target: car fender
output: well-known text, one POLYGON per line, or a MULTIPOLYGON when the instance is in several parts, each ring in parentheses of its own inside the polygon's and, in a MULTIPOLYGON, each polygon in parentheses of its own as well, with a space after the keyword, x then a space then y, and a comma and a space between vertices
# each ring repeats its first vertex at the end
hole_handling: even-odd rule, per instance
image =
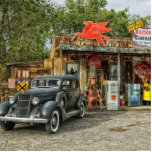
POLYGON ((4 101, 1 105, 0 103, 0 116, 5 116, 8 112, 11 105, 10 104, 7 100, 5 103, 4 101))
POLYGON ((80 95, 78 101, 77 105, 79 109, 81 106, 81 102, 83 102, 85 107, 86 107, 86 102, 83 95, 80 95))
POLYGON ((59 103, 60 104, 61 99, 64 98, 65 102, 65 106, 64 110, 66 110, 67 104, 67 99, 64 91, 60 91, 56 96, 56 97, 55 101, 59 103))
POLYGON ((58 103, 54 101, 47 101, 43 106, 40 113, 41 117, 48 119, 50 116, 53 110, 57 107, 58 107, 58 103))

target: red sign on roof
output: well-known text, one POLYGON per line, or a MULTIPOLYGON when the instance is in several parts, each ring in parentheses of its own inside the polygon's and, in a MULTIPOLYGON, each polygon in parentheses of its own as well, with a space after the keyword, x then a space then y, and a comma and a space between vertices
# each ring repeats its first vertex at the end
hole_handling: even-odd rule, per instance
POLYGON ((82 23, 86 25, 83 30, 82 33, 78 33, 71 39, 74 40, 78 35, 79 40, 81 36, 82 37, 89 39, 95 39, 101 43, 105 46, 105 44, 102 38, 103 38, 108 41, 110 41, 110 38, 106 36, 100 34, 108 32, 112 30, 111 28, 107 28, 105 27, 108 23, 109 22, 104 22, 94 23, 91 21, 85 21, 82 23))

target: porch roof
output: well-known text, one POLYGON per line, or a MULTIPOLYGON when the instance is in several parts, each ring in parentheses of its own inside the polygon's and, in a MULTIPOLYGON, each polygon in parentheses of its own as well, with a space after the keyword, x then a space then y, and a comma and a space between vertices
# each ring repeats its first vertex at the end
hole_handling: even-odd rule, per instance
POLYGON ((59 45, 59 50, 73 51, 82 52, 88 52, 103 53, 115 53, 128 54, 132 55, 130 54, 136 54, 140 55, 147 54, 151 54, 151 48, 149 47, 136 47, 128 48, 112 47, 107 47, 93 46, 89 46, 85 45, 81 46, 76 45, 60 44, 59 45))

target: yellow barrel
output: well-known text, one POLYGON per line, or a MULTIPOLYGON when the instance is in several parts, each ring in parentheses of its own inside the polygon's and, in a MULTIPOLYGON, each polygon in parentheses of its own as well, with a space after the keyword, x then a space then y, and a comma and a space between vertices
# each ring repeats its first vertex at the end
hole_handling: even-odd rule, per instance
POLYGON ((143 93, 143 100, 146 101, 151 101, 151 91, 144 90, 143 93))

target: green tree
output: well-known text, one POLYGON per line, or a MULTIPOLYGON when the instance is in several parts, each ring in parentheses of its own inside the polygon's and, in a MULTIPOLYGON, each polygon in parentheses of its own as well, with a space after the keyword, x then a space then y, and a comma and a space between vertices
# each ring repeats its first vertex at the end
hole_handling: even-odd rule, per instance
MULTIPOLYGON (((56 14, 56 18, 54 21, 54 27, 56 28, 53 28, 54 33, 72 33, 81 32, 84 27, 83 22, 84 21, 102 22, 109 21, 108 25, 106 26, 112 28, 112 31, 111 31, 105 34, 107 35, 115 37, 115 36, 120 37, 131 37, 131 33, 128 33, 127 28, 128 25, 133 22, 136 21, 142 18, 138 15, 130 15, 129 13, 129 9, 127 8, 123 10, 117 12, 113 9, 109 10, 105 9, 106 3, 107 5, 107 0, 66 0, 65 2, 65 6, 60 6, 56 9, 57 13, 56 14)), ((150 26, 150 16, 148 16, 144 18, 145 24, 146 26, 150 26)))
POLYGON ((51 22, 54 18, 54 6, 50 3, 49 3, 45 0, 3 0, 1 2, 0 0, 0 73, 2 69, 4 72, 5 71, 7 71, 2 68, 1 67, 4 67, 6 62, 28 61, 31 60, 40 60, 48 56, 48 52, 49 52, 45 47, 45 43, 46 39, 51 37, 52 31, 51 33, 52 26, 51 22))

